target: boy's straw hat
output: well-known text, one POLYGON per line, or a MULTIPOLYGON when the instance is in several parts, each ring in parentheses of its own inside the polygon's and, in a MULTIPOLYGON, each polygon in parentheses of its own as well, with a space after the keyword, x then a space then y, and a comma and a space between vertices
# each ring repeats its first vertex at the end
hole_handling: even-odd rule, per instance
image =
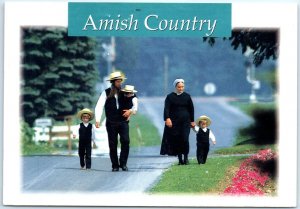
POLYGON ((124 75, 125 74, 120 73, 122 72, 117 71, 115 72, 114 72, 109 75, 109 79, 107 81, 119 80, 123 80, 126 79, 124 75))
POLYGON ((83 109, 77 113, 77 117, 81 120, 83 114, 87 114, 90 115, 90 119, 91 121, 94 117, 94 114, 93 113, 90 109, 86 108, 83 109))
POLYGON ((126 86, 122 89, 120 90, 122 91, 130 93, 135 93, 138 91, 134 90, 134 86, 130 85, 124 85, 126 86))
POLYGON ((207 122, 207 126, 210 126, 211 122, 211 119, 207 116, 203 115, 199 117, 196 121, 196 125, 199 126, 199 122, 205 120, 207 122))

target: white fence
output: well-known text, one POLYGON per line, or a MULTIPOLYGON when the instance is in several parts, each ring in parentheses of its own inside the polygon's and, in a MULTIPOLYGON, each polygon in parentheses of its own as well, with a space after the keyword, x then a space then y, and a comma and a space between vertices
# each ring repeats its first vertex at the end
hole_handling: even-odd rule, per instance
MULTIPOLYGON (((95 128, 95 142, 97 146, 97 148, 93 150, 93 154, 104 154, 109 153, 107 134, 105 126, 105 120, 104 123, 99 127, 101 128, 95 128)), ((34 127, 35 133, 33 140, 37 143, 40 141, 49 141, 49 129, 48 127, 44 128, 38 127, 34 127)), ((67 132, 68 130, 68 126, 53 126, 51 131, 57 133, 62 132, 67 132)), ((73 139, 73 134, 76 134, 76 138, 78 138, 78 129, 77 131, 78 126, 74 125, 75 126, 71 126, 71 132, 70 136, 72 141, 73 139)), ((52 141, 59 140, 67 140, 69 136, 52 136, 52 141)), ((71 142, 74 143, 76 142, 71 142)))

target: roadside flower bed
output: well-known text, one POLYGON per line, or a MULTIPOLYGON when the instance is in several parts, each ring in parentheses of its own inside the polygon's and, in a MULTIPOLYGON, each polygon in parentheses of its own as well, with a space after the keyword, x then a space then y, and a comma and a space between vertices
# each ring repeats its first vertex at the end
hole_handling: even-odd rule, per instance
POLYGON ((260 151, 256 154, 248 158, 242 162, 238 171, 232 180, 232 184, 224 190, 224 194, 233 195, 265 195, 262 189, 270 178, 271 177, 276 175, 276 170, 277 154, 270 149, 266 149, 260 151))

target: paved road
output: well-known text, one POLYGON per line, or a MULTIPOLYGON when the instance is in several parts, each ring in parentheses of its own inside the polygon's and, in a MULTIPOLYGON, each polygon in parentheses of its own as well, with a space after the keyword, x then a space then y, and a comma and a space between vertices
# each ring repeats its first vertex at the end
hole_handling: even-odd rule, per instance
POLYGON ((158 179, 162 172, 168 168, 174 161, 174 159, 167 157, 163 158, 159 157, 136 157, 134 156, 130 157, 128 162, 129 168, 128 172, 121 171, 117 172, 111 172, 111 165, 109 157, 92 157, 92 169, 88 171, 79 169, 79 161, 78 157, 72 156, 36 156, 34 157, 23 157, 23 183, 22 190, 25 192, 45 192, 70 191, 74 192, 78 191, 101 192, 109 193, 110 192, 144 192, 152 186, 158 179))
MULTIPOLYGON (((129 172, 124 172, 120 171, 115 173, 111 172, 111 165, 110 160, 107 154, 97 154, 100 152, 95 152, 92 159, 92 171, 84 171, 79 169, 79 161, 75 151, 74 156, 45 156, 23 157, 23 183, 22 188, 24 192, 47 191, 53 192, 58 191, 72 191, 109 192, 128 192, 130 191, 143 193, 157 182, 162 173, 172 164, 176 162, 176 157, 159 156, 160 146, 144 148, 142 147, 131 149, 129 160, 128 162, 129 172)), ((232 146, 233 141, 236 130, 240 127, 250 123, 251 119, 236 109, 231 107, 226 103, 228 99, 224 98, 215 98, 211 99, 197 98, 193 98, 196 117, 204 114, 210 116, 213 121, 211 128, 215 133, 217 140, 217 146, 211 146, 211 150, 222 147, 227 147, 232 146)), ((140 103, 139 112, 149 116, 159 130, 159 133, 162 135, 164 125, 163 118, 163 112, 164 98, 139 98, 140 103)), ((190 157, 194 157, 196 152, 196 137, 195 133, 191 131, 190 138, 190 157)))

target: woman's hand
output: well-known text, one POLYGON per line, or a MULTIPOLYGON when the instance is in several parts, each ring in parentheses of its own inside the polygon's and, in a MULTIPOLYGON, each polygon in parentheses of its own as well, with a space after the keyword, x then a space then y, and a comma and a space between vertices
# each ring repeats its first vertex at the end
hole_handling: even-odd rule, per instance
POLYGON ((100 126, 100 122, 96 122, 95 125, 96 128, 99 128, 100 126))
POLYGON ((191 122, 191 128, 194 128, 196 126, 195 123, 196 122, 191 122))
POLYGON ((165 122, 165 125, 170 128, 172 127, 172 122, 170 118, 167 118, 165 122))

